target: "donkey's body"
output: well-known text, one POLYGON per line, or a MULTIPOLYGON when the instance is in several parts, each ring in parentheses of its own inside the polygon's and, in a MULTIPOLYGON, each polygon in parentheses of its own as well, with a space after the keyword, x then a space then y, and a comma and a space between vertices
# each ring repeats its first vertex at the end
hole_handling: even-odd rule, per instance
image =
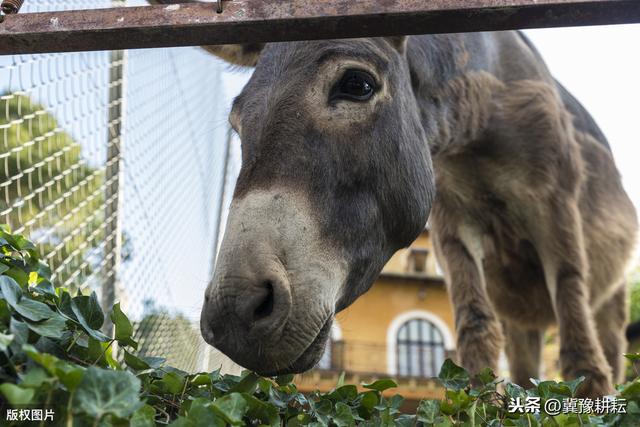
POLYGON ((422 109, 424 120, 439 120, 438 135, 431 137, 437 192, 431 215, 437 254, 445 270, 455 312, 459 358, 463 365, 473 371, 496 365, 504 337, 513 380, 525 385, 530 377, 538 377, 543 333, 551 323, 558 322, 561 341, 561 364, 564 375, 570 378, 583 374, 591 379, 583 393, 597 395, 610 391, 611 379, 621 380, 626 312, 624 270, 634 245, 636 228, 635 210, 624 192, 604 135, 579 103, 551 77, 540 57, 518 32, 416 37, 409 40, 408 59, 418 74, 425 54, 443 41, 453 55, 446 55, 449 73, 436 88, 417 88, 418 99, 426 99, 427 108, 422 109), (452 112, 433 113, 433 92, 454 100, 452 112))
POLYGON ((623 271, 632 251, 637 225, 635 212, 624 191, 605 138, 585 110, 551 76, 539 55, 518 32, 502 32, 204 47, 233 64, 257 67, 235 104, 229 119, 242 138, 243 162, 215 275, 206 293, 201 322, 203 337, 242 365, 265 374, 305 371, 313 366, 321 356, 334 313, 346 307, 369 288, 392 253, 411 243, 424 227, 430 209, 437 253, 444 269, 455 312, 459 360, 473 372, 487 366, 495 368, 504 341, 515 381, 523 384, 538 374, 542 332, 554 321, 559 325, 563 374, 570 378, 583 374, 588 378, 581 394, 598 395, 611 391, 611 381, 620 377, 626 315, 623 271), (438 191, 433 200, 434 178, 438 191))

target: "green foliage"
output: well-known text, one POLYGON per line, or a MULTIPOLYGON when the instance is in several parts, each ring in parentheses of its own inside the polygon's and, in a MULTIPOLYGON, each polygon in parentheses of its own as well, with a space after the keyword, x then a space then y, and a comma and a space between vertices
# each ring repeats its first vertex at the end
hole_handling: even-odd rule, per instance
MULTIPOLYGON (((222 375, 218 371, 192 374, 167 366, 162 358, 144 356, 138 351, 131 322, 116 303, 109 316, 115 327, 114 337, 107 337, 100 330, 105 318, 95 295, 71 294, 67 289, 51 285, 48 272, 30 242, 2 227, 0 231, 0 393, 5 407, 55 408, 55 423, 71 426, 118 426, 149 427, 166 424, 173 427, 246 426, 374 427, 433 426, 640 426, 640 379, 618 386, 618 395, 627 401, 627 414, 576 413, 552 415, 543 410, 535 415, 508 411, 509 403, 518 399, 539 398, 541 405, 552 399, 568 399, 574 397, 583 378, 566 382, 534 381, 533 388, 526 390, 516 385, 503 384, 488 368, 472 379, 466 371, 449 360, 443 364, 439 378, 445 389, 443 400, 425 400, 420 403, 415 414, 402 414, 403 396, 388 394, 397 383, 384 378, 359 387, 344 383, 344 376, 332 392, 301 394, 292 382, 293 377, 264 378, 247 371, 240 376, 222 375), (119 346, 120 359, 114 359, 112 349, 119 346)), ((640 355, 627 355, 631 361, 640 360, 640 355)))

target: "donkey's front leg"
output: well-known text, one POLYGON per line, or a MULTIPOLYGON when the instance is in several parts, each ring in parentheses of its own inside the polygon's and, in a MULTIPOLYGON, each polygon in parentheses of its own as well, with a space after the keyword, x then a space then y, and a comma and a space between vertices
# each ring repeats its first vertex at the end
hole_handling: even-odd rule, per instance
POLYGON ((451 297, 454 309, 457 337, 458 362, 471 373, 475 374, 487 366, 496 371, 500 352, 503 346, 503 338, 500 324, 487 295, 482 273, 479 269, 472 255, 458 238, 454 236, 440 238, 439 244, 451 297))
POLYGON ((613 392, 611 377, 611 370, 597 336, 594 316, 589 305, 589 291, 586 280, 588 272, 582 234, 581 218, 577 208, 573 203, 567 202, 565 206, 561 206, 554 210, 553 224, 549 229, 547 250, 543 257, 547 285, 554 304, 554 310, 558 321, 560 340, 560 362, 563 375, 568 380, 584 375, 587 379, 578 390, 579 396, 599 397, 613 392))

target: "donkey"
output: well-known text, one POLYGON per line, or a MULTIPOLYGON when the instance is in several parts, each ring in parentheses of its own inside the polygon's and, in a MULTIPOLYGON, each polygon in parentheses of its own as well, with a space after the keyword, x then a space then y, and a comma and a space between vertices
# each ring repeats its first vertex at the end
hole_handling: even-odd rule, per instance
POLYGON ((458 361, 473 374, 485 367, 496 368, 501 349, 506 352, 513 381, 522 385, 539 375, 543 333, 551 324, 557 324, 561 341, 560 362, 564 378, 587 377, 579 391, 582 396, 607 395, 623 373, 624 332, 627 316, 624 271, 633 251, 637 228, 636 212, 624 190, 605 136, 580 103, 552 77, 539 53, 519 31, 215 46, 204 49, 234 65, 256 67, 248 83, 233 103, 229 121, 242 140, 242 162, 216 270, 207 290, 200 320, 204 339, 243 366, 265 375, 302 372, 313 367, 321 357, 334 315, 367 291, 392 253, 414 241, 429 220, 455 313, 458 361))

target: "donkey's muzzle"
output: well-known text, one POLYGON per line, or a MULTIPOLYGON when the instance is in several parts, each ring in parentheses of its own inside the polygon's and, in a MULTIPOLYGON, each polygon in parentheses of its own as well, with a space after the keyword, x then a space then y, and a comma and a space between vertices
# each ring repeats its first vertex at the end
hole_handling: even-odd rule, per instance
POLYGON ((309 203, 303 196, 283 191, 255 191, 233 201, 223 242, 220 249, 214 277, 206 292, 201 318, 201 330, 205 340, 242 366, 264 375, 303 371, 312 368, 322 354, 340 287, 346 276, 344 268, 337 261, 337 253, 325 244, 309 203))
POLYGON ((268 349, 272 347, 274 342, 279 342, 291 312, 292 301, 290 284, 283 266, 276 260, 270 259, 264 263, 253 257, 252 269, 246 266, 240 271, 230 271, 223 267, 215 279, 216 283, 207 291, 201 317, 201 328, 203 336, 206 341, 226 354, 242 366, 259 371, 263 371, 261 364, 271 358, 268 349))

